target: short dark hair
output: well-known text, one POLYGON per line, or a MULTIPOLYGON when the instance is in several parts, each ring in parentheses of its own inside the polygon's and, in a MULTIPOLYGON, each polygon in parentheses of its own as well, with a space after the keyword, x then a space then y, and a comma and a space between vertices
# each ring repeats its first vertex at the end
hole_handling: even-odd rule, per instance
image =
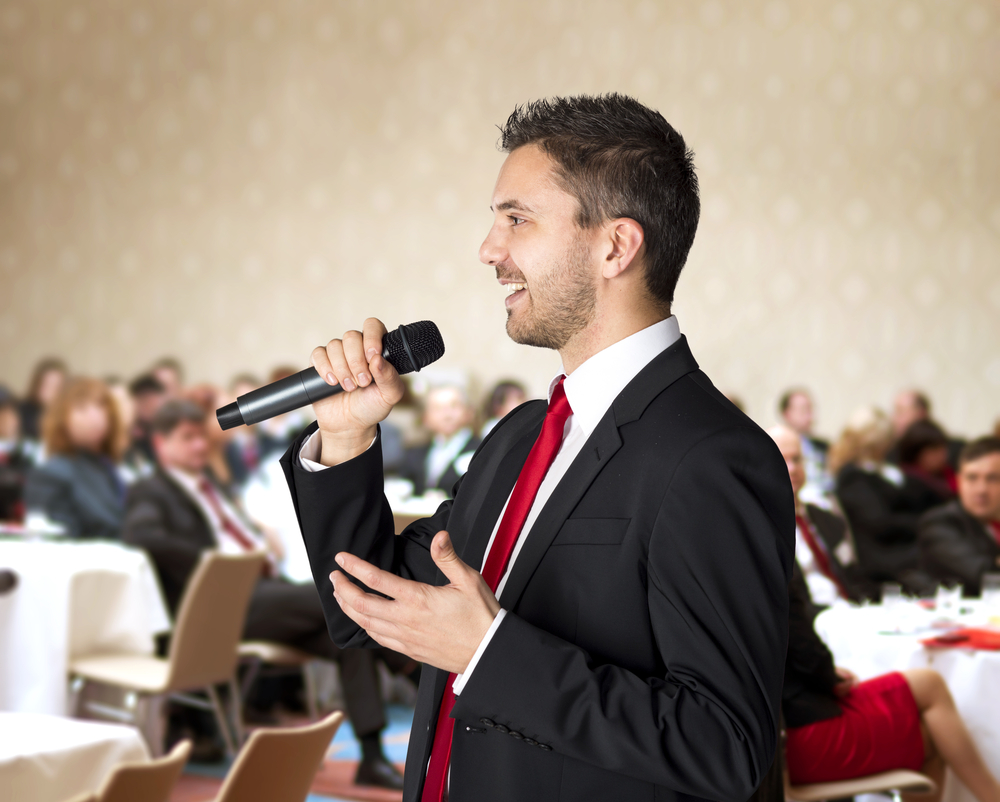
POLYGON ((695 236, 700 214, 698 182, 693 165, 693 154, 682 137, 660 114, 629 97, 615 93, 596 96, 585 95, 538 100, 516 108, 501 129, 500 149, 508 153, 527 145, 537 145, 556 162, 556 176, 579 204, 578 226, 589 230, 605 221, 622 217, 632 218, 643 227, 645 247, 645 285, 654 300, 668 306, 695 236))
POLYGON ((790 405, 792 398, 798 395, 803 395, 811 399, 810 393, 805 388, 799 387, 787 389, 780 397, 779 402, 779 413, 784 414, 790 405))
POLYGON ((994 436, 984 436, 970 442, 964 446, 959 455, 959 466, 962 467, 967 463, 995 453, 1000 453, 1000 437, 994 436))
POLYGON ((206 421, 206 414, 200 406, 193 401, 182 399, 165 402, 156 412, 151 422, 152 431, 161 435, 169 435, 181 424, 186 422, 202 424, 206 421))
POLYGON ((487 418, 495 417, 498 413, 498 411, 505 402, 508 394, 512 392, 517 392, 526 397, 527 393, 526 389, 523 384, 515 380, 507 379, 497 383, 488 397, 485 411, 487 418))
POLYGON ((904 432, 898 443, 898 454, 900 465, 912 465, 917 462, 921 454, 925 449, 944 446, 948 446, 948 437, 942 428, 930 419, 922 419, 913 422, 904 432))
POLYGON ((147 373, 139 376, 130 383, 128 389, 131 396, 136 397, 148 394, 162 394, 166 392, 166 389, 160 380, 155 377, 152 373, 147 373))

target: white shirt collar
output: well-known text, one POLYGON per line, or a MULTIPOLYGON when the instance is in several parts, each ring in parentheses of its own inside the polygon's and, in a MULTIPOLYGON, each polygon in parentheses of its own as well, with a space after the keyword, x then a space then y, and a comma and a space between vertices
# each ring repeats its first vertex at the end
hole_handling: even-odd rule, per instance
POLYGON ((193 475, 176 468, 166 467, 165 472, 190 494, 199 497, 201 492, 199 487, 202 477, 193 475))
MULTIPOLYGON (((659 354, 681 338, 677 317, 673 315, 609 346, 588 359, 565 379, 564 388, 576 421, 586 435, 592 433, 615 399, 636 375, 659 354)), ((565 374, 561 372, 550 383, 548 394, 549 400, 559 379, 565 374)))

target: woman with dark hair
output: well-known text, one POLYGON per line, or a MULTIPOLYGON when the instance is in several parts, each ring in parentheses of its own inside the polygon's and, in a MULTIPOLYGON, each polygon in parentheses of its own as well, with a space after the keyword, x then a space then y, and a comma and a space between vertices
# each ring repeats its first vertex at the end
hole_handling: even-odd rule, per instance
POLYGON ((900 466, 910 481, 914 491, 918 496, 918 503, 926 510, 952 500, 957 492, 957 477, 949 462, 949 437, 939 425, 928 419, 922 419, 914 422, 907 428, 897 444, 900 466))
POLYGON ((105 384, 93 378, 79 378, 70 381, 49 405, 43 420, 43 436, 48 459, 28 474, 25 491, 25 503, 28 513, 39 512, 64 527, 67 537, 119 539, 124 513, 125 486, 117 468, 126 444, 126 434, 116 402, 105 384))
POLYGON ((485 437, 499 421, 516 408, 528 400, 526 389, 520 382, 508 379, 498 382, 492 390, 487 400, 485 411, 485 420, 481 432, 481 437, 485 437))
POLYGON ((39 361, 34 368, 27 393, 20 406, 21 426, 21 435, 26 439, 36 441, 41 438, 41 421, 46 409, 62 389, 68 379, 68 370, 66 364, 58 358, 46 358, 39 361))
POLYGON ((938 673, 929 669, 913 669, 885 674, 861 683, 849 670, 835 667, 832 655, 814 631, 814 610, 801 570, 795 564, 789 588, 789 637, 781 707, 786 725, 786 763, 792 785, 851 779, 896 769, 919 770, 936 780, 937 793, 921 797, 928 802, 939 802, 944 789, 945 769, 950 768, 980 802, 1000 802, 1000 786, 985 764, 962 719, 946 684, 938 673))

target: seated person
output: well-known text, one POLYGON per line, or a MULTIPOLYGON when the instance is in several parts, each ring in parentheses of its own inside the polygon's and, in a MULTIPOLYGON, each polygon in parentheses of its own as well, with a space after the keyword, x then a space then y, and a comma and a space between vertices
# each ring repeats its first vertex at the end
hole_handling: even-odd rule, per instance
POLYGON ((828 606, 839 600, 858 602, 865 598, 873 598, 876 592, 859 574, 850 535, 845 521, 838 516, 813 504, 804 503, 800 497, 806 477, 799 433, 785 426, 777 426, 767 430, 786 462, 796 503, 796 534, 795 557, 808 585, 811 597, 817 605, 828 606))
MULTIPOLYGON (((905 389, 897 393, 893 402, 892 423, 894 443, 890 449, 886 458, 888 462, 897 465, 901 464, 899 445, 901 439, 908 428, 915 422, 932 419, 932 410, 931 401, 925 393, 915 389, 905 389)), ((948 461, 953 470, 957 468, 958 459, 961 449, 965 444, 963 440, 948 437, 948 461)))
POLYGON ((840 438, 831 450, 830 461, 831 470, 836 477, 836 493, 854 537, 858 560, 862 571, 867 578, 876 582, 901 582, 912 592, 926 589, 909 577, 918 564, 916 540, 918 520, 922 509, 905 476, 898 468, 886 463, 886 455, 892 443, 892 428, 885 414, 876 408, 862 408, 852 415, 840 438))
POLYGON ((983 573, 1000 570, 1000 437, 984 437, 969 443, 961 452, 958 479, 958 499, 924 514, 919 523, 920 564, 924 572, 942 583, 961 583, 967 596, 980 595, 983 573))
POLYGON ((830 445, 827 441, 814 436, 812 429, 814 421, 814 410, 811 396, 805 388, 794 388, 783 393, 779 401, 779 411, 784 425, 799 434, 806 479, 802 497, 826 508, 832 507, 833 480, 827 469, 827 462, 830 445))
POLYGON ((20 417, 17 401, 7 388, 0 384, 0 521, 21 522, 24 517, 24 509, 23 498, 25 477, 32 464, 31 453, 20 433, 20 417))
POLYGON ((117 467, 125 446, 125 433, 115 401, 104 383, 92 378, 78 378, 70 381, 53 400, 43 418, 42 429, 47 459, 28 473, 25 488, 25 505, 28 513, 38 512, 63 527, 67 536, 73 538, 119 539, 124 511, 125 485, 117 467))
POLYGON ((523 385, 515 380, 504 380, 496 384, 488 397, 485 412, 485 422, 481 429, 481 437, 485 438, 496 424, 512 411, 528 400, 527 393, 523 385))
MULTIPOLYGON (((175 613, 187 582, 203 551, 216 548, 227 554, 262 549, 265 542, 205 473, 210 445, 203 411, 194 401, 176 400, 165 403, 153 418, 153 445, 159 461, 154 475, 133 485, 129 493, 122 539, 147 551, 156 567, 169 608, 175 613)), ((316 588, 264 576, 258 581, 250 601, 244 632, 245 639, 278 641, 339 663, 348 713, 363 750, 355 783, 402 789, 402 777, 381 751, 381 732, 386 724, 374 654, 364 649, 340 649, 330 640, 316 588)))
POLYGON ((466 471, 473 455, 481 440, 473 435, 473 410, 463 389, 451 385, 433 387, 427 393, 422 421, 424 426, 433 436, 429 444, 408 450, 399 474, 414 483, 414 495, 423 495, 429 488, 437 488, 450 494, 455 484, 466 471))
POLYGON ((138 377, 130 383, 128 389, 133 405, 132 421, 129 432, 129 453, 126 458, 129 463, 151 465, 156 462, 152 444, 152 420, 157 411, 168 398, 166 388, 153 374, 149 373, 138 377))
POLYGON ((958 712, 946 684, 938 673, 926 668, 889 673, 861 683, 849 670, 835 667, 831 653, 816 634, 813 625, 814 611, 801 573, 795 565, 789 588, 789 638, 781 706, 786 726, 786 763, 792 785, 851 779, 895 769, 921 771, 937 782, 937 794, 920 798, 938 802, 944 789, 945 769, 950 768, 980 802, 1000 802, 1000 785, 987 768, 958 712))
POLYGON ((905 431, 896 445, 900 467, 906 475, 919 499, 918 503, 925 507, 924 511, 954 499, 957 486, 956 474, 949 463, 949 439, 941 427, 929 419, 914 421, 905 431))
POLYGON ((62 360, 57 358, 44 358, 35 365, 26 395, 20 403, 20 425, 21 435, 29 441, 38 442, 42 437, 42 419, 47 408, 64 387, 68 378, 68 368, 62 360))

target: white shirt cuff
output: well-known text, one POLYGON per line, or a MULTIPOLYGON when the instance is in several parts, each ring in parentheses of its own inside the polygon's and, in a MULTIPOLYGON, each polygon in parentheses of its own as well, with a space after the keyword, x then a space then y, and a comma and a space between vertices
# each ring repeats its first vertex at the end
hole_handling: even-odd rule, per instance
MULTIPOLYGON (((324 465, 319 461, 321 456, 321 441, 318 429, 304 441, 299 452, 300 463, 305 471, 310 472, 318 472, 326 469, 331 466, 324 465)), ((377 434, 368 448, 370 448, 376 441, 378 437, 377 434)))
POLYGON ((478 663, 503 619, 506 614, 506 610, 501 608, 495 617, 489 629, 483 638, 465 671, 461 674, 456 675, 453 684, 453 693, 458 696, 471 676, 478 663))

